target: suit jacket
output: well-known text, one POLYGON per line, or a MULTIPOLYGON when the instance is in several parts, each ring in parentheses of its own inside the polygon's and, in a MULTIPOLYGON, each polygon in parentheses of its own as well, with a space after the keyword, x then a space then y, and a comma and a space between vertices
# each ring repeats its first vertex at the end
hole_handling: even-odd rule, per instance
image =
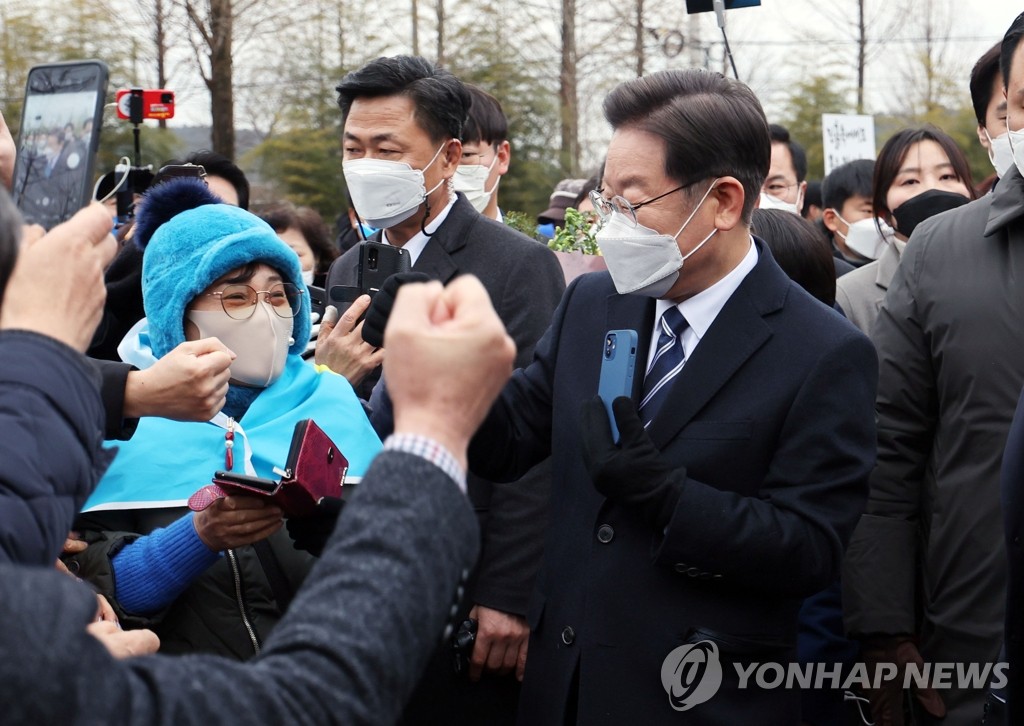
MULTIPOLYGON (((881 359, 878 398, 878 465, 871 478, 868 507, 851 543, 843 577, 844 618, 851 634, 917 634, 925 662, 995 662, 1003 638, 1006 555, 1002 539, 999 475, 1004 446, 1024 380, 1024 329, 1020 317, 1024 296, 1024 178, 1012 167, 992 194, 920 223, 907 245, 872 332, 881 359)), ((984 703, 985 688, 943 690, 948 712, 945 722, 921 717, 921 724, 976 721, 984 703)))
POLYGON ((877 260, 856 269, 837 279, 836 286, 836 301, 848 319, 866 335, 870 335, 886 292, 899 264, 901 252, 895 243, 890 242, 877 260))
MULTIPOLYGON (((505 225, 478 214, 461 193, 456 202, 412 268, 446 284, 461 274, 473 274, 482 281, 500 318, 517 346, 516 367, 522 367, 532 359, 534 346, 546 329, 565 286, 560 266, 549 249, 505 225)), ((471 475, 468 493, 479 515, 483 541, 481 558, 468 601, 524 616, 540 557, 550 484, 547 464, 530 473, 525 486, 499 485, 471 475)), ((328 274, 327 286, 356 285, 359 254, 358 245, 335 261, 328 274)), ((391 429, 377 430, 383 438, 391 429)), ((379 232, 372 240, 380 241, 379 232)))
POLYGON ((213 656, 151 657, 117 661, 84 628, 95 617, 96 601, 92 591, 55 571, 0 565, 0 618, 0 702, 5 724, 227 724, 337 723, 375 725, 394 723, 443 631, 458 584, 477 553, 477 526, 471 511, 456 483, 435 466, 412 454, 386 451, 378 456, 345 510, 343 526, 338 528, 312 573, 258 657, 244 664, 213 656))
POLYGON ((718 696, 686 713, 686 723, 731 724, 794 724, 799 716, 798 690, 738 691, 734 663, 793 661, 800 601, 836 579, 845 544, 862 509, 875 448, 874 411, 876 360, 871 343, 835 311, 819 303, 786 277, 759 240, 759 260, 716 318, 672 384, 667 400, 647 431, 664 458, 686 474, 676 510, 664 532, 654 532, 633 510, 601 496, 590 481, 581 455, 580 404, 597 393, 604 335, 608 329, 631 328, 639 331, 638 360, 646 362, 655 308, 653 299, 617 294, 608 273, 587 274, 571 283, 530 367, 516 372, 470 447, 470 467, 485 475, 511 477, 550 452, 553 463, 551 521, 536 592, 527 615, 532 631, 519 714, 521 724, 562 726, 578 669, 578 724, 679 724, 682 717, 671 706, 660 676, 664 660, 676 647, 700 641, 714 641, 721 657, 724 681, 718 696))

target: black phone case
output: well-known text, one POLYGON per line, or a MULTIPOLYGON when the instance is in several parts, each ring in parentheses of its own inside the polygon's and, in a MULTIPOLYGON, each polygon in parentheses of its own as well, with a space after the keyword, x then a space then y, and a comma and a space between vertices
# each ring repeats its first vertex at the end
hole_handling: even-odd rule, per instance
POLYGON ((402 272, 408 272, 411 268, 411 256, 405 249, 386 244, 373 242, 365 242, 360 245, 360 260, 358 274, 359 287, 362 293, 372 296, 381 288, 385 280, 392 275, 402 272))
POLYGON ((109 72, 106 64, 100 59, 42 64, 32 67, 28 75, 18 142, 18 156, 16 161, 13 196, 27 222, 40 224, 48 229, 66 220, 90 202, 95 174, 95 157, 99 144, 109 72), (50 178, 39 179, 46 174, 37 158, 24 153, 24 137, 29 125, 26 118, 29 109, 28 96, 59 94, 56 88, 64 87, 69 93, 87 86, 98 94, 90 119, 92 123, 91 134, 83 151, 82 158, 73 173, 74 181, 66 184, 49 184, 50 178), (53 197, 37 198, 52 193, 53 197), (90 79, 86 85, 84 79, 90 79))

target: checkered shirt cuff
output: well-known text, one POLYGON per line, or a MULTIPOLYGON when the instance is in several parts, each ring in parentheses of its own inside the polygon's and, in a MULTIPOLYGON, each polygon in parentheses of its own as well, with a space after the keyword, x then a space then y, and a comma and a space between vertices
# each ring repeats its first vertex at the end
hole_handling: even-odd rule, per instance
POLYGON ((385 441, 383 446, 384 450, 399 451, 413 454, 425 459, 439 468, 457 484, 463 493, 467 493, 466 473, 452 454, 439 443, 428 437, 417 434, 391 434, 385 441))

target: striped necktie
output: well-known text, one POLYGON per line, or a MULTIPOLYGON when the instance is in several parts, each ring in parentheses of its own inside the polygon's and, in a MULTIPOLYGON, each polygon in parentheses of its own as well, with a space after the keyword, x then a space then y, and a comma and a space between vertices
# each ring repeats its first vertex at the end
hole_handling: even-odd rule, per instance
POLYGON ((639 408, 640 415, 645 427, 649 426, 666 399, 672 381, 683 368, 685 358, 681 336, 689 325, 677 307, 670 307, 663 313, 658 326, 660 331, 656 352, 645 378, 643 394, 639 408))

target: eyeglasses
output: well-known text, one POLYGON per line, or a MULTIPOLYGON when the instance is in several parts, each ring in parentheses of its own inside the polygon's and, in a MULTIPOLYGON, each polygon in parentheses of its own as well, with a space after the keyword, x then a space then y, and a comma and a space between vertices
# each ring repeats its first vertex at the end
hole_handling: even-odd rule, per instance
POLYGON ((767 194, 774 197, 781 198, 788 194, 789 190, 799 185, 799 182, 791 184, 787 184, 782 181, 773 181, 773 182, 766 184, 762 187, 762 191, 767 194))
POLYGON ((636 214, 637 210, 692 185, 696 182, 689 182, 641 203, 633 204, 620 195, 608 199, 603 196, 603 189, 595 189, 590 192, 589 198, 602 223, 607 222, 614 211, 622 216, 635 228, 638 224, 636 214))
POLYGON ((235 284, 227 286, 221 291, 205 294, 219 298, 224 312, 230 317, 237 320, 245 320, 253 316, 260 294, 280 318, 291 318, 297 314, 301 306, 302 295, 307 292, 289 283, 278 283, 266 290, 258 291, 246 284, 235 284))

